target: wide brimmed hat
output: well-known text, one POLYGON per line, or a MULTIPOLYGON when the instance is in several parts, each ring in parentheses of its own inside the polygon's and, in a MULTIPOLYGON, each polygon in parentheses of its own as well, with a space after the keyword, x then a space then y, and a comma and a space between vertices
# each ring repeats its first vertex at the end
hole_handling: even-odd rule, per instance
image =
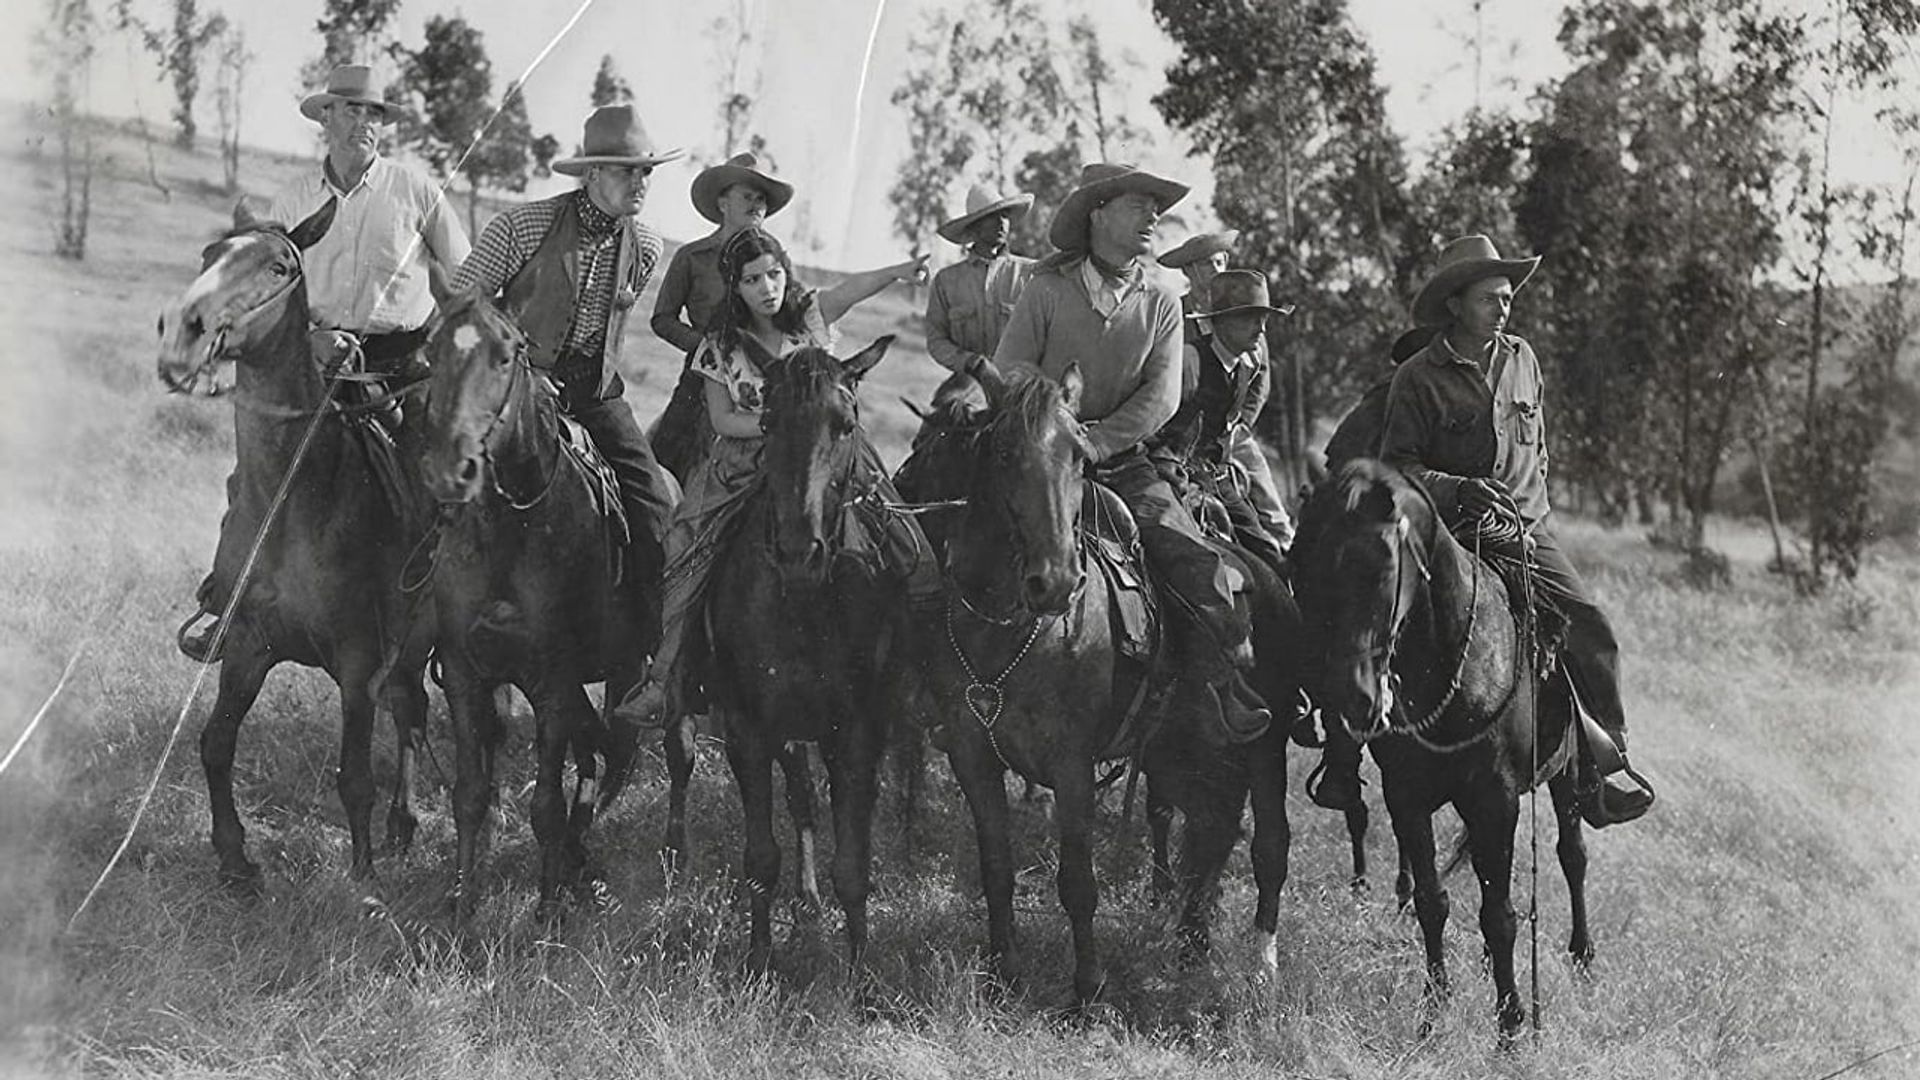
POLYGON ((324 111, 328 105, 338 102, 355 102, 380 108, 385 119, 392 119, 395 109, 394 104, 385 100, 374 85, 371 67, 363 65, 340 65, 330 72, 325 90, 311 95, 301 102, 299 110, 303 116, 316 122, 324 122, 324 111))
POLYGON ((1503 259, 1488 236, 1477 234, 1454 239, 1443 247, 1433 273, 1417 293, 1412 305, 1412 316, 1417 327, 1445 326, 1453 319, 1446 305, 1447 299, 1472 282, 1495 276, 1506 277, 1516 290, 1524 285, 1541 261, 1539 256, 1520 259, 1503 259))
POLYGON ((936 230, 938 235, 955 244, 967 243, 966 232, 975 222, 1002 211, 1013 210, 1015 217, 1024 215, 1031 206, 1035 196, 1029 193, 1004 196, 976 183, 967 193, 965 213, 941 224, 936 230))
POLYGON ((580 153, 576 156, 554 161, 550 167, 553 171, 572 176, 583 175, 589 167, 596 165, 651 166, 678 159, 685 151, 678 149, 660 152, 648 135, 636 112, 630 104, 600 106, 586 119, 580 153))
POLYGON ((1186 317, 1191 319, 1210 318, 1251 311, 1277 315, 1290 315, 1294 309, 1293 305, 1277 307, 1270 303, 1268 283, 1264 275, 1256 270, 1223 270, 1212 279, 1206 300, 1207 310, 1194 310, 1186 317))
POLYGON ((1144 192, 1152 196, 1163 212, 1184 198, 1189 190, 1187 185, 1127 165, 1102 163, 1084 165, 1078 186, 1063 200, 1049 227, 1049 240, 1055 247, 1064 251, 1084 251, 1089 247, 1088 226, 1092 209, 1122 194, 1137 191, 1144 192))
POLYGON ((1230 253, 1239 236, 1239 230, 1230 229, 1224 231, 1198 234, 1189 238, 1178 246, 1158 256, 1157 261, 1160 265, 1169 269, 1179 269, 1218 253, 1230 253))
POLYGON ((771 217, 791 201, 795 191, 794 186, 763 171, 756 156, 750 152, 735 155, 723 163, 704 168, 692 181, 691 200, 697 211, 710 222, 721 224, 723 216, 718 205, 719 197, 732 186, 743 184, 759 189, 766 198, 766 216, 771 217))

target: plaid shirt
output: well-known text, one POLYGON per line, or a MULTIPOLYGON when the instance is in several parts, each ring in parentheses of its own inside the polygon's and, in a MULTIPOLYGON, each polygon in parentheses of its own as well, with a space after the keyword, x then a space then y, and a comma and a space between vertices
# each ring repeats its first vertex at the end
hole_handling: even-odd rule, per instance
MULTIPOLYGON (((597 356, 606 343, 602 339, 614 300, 619 246, 619 219, 598 209, 583 190, 575 191, 581 221, 580 268, 575 314, 564 347, 566 352, 597 356)), ((554 224, 564 200, 548 198, 508 208, 490 221, 471 253, 455 274, 450 287, 456 292, 475 287, 485 296, 494 297, 530 260, 554 224)), ((640 288, 649 280, 663 250, 660 236, 646 224, 636 222, 640 288)))

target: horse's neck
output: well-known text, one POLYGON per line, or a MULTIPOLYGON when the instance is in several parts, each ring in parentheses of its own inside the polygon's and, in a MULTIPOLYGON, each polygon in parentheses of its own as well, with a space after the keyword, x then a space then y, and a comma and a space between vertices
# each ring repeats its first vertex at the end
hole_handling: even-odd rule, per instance
MULTIPOLYGON (((308 310, 302 290, 294 289, 274 325, 253 344, 237 364, 235 429, 238 471, 243 483, 276 485, 291 467, 309 428, 325 404, 328 387, 313 356, 307 328, 308 310)), ((322 430, 315 431, 302 464, 330 457, 338 426, 322 421, 322 430)))
POLYGON ((1502 607, 1504 594, 1497 576, 1489 568, 1479 565, 1475 554, 1459 543, 1443 525, 1435 524, 1433 542, 1428 549, 1429 579, 1419 591, 1421 598, 1415 617, 1421 619, 1429 632, 1423 636, 1422 649, 1431 654, 1427 659, 1455 662, 1471 625, 1490 611, 1502 607), (1475 608, 1483 613, 1476 618, 1475 608))
POLYGON ((520 380, 492 452, 500 486, 522 499, 537 495, 556 464, 555 457, 562 452, 559 443, 560 424, 557 403, 539 389, 531 372, 520 380))

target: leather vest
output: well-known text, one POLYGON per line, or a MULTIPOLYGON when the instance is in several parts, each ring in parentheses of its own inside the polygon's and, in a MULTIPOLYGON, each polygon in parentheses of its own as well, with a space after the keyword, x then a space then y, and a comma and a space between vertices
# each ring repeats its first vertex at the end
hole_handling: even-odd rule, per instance
POLYGON ((1244 363, 1235 368, 1230 376, 1215 351, 1211 333, 1195 335, 1194 345, 1199 355, 1197 386, 1183 400, 1177 411, 1155 438, 1156 447, 1186 463, 1197 456, 1212 464, 1219 464, 1226 459, 1226 436, 1229 423, 1239 413, 1253 382, 1256 365, 1244 363))
MULTIPOLYGON (((503 310, 528 337, 529 361, 538 369, 551 370, 567 342, 578 308, 581 224, 575 191, 553 197, 560 204, 552 225, 531 258, 502 288, 503 310)), ((604 400, 619 397, 624 388, 616 366, 630 306, 611 302, 596 372, 591 376, 593 399, 604 400)), ((615 280, 616 298, 621 284, 638 295, 638 237, 632 218, 621 218, 617 227, 620 234, 615 280)), ((572 386, 566 396, 573 401, 587 392, 585 386, 572 386)))

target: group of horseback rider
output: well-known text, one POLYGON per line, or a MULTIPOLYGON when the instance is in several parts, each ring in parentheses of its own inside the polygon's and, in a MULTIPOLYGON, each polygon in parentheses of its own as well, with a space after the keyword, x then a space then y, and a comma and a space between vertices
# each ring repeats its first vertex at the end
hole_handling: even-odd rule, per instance
MULTIPOLYGON (((616 476, 632 540, 634 578, 664 585, 653 673, 622 710, 652 718, 685 704, 681 657, 729 521, 760 470, 767 367, 802 346, 832 347, 836 319, 891 283, 923 280, 926 256, 850 276, 821 291, 800 286, 784 248, 762 227, 795 193, 747 153, 699 172, 691 200, 715 230, 679 248, 665 271, 650 327, 687 356, 675 394, 650 441, 625 400, 618 362, 628 313, 651 279, 663 249, 660 235, 638 219, 655 169, 683 153, 656 148, 631 104, 600 106, 586 121, 579 154, 551 164, 580 187, 502 211, 472 245, 432 181, 378 153, 380 128, 394 117, 366 66, 345 65, 299 108, 324 129, 326 155, 271 203, 271 217, 293 223, 333 202, 334 224, 306 254, 308 299, 316 323, 356 336, 367 368, 401 381, 417 379, 437 303, 468 293, 494 300, 527 337, 527 361, 546 376, 616 476), (676 506, 668 466, 687 488, 676 506)), ((937 230, 966 254, 933 278, 926 315, 928 352, 960 382, 985 367, 1080 381, 1077 411, 1093 450, 1090 470, 1131 509, 1148 564, 1160 578, 1186 706, 1229 742, 1257 738, 1274 718, 1250 684, 1250 624, 1235 607, 1232 577, 1193 508, 1223 506, 1227 534, 1285 574, 1292 524, 1252 429, 1271 388, 1267 338, 1293 307, 1273 304, 1264 274, 1229 267, 1234 232, 1203 234, 1158 257, 1192 285, 1184 298, 1151 281, 1145 269, 1159 218, 1188 193, 1188 186, 1129 165, 1088 164, 1048 226, 1055 254, 1036 261, 1009 251, 1013 225, 1033 199, 973 188, 962 213, 937 230)), ((1618 686, 1618 646, 1609 623, 1555 539, 1548 506, 1541 369, 1529 344, 1505 331, 1513 299, 1540 259, 1504 260, 1484 236, 1450 242, 1412 306, 1422 345, 1393 371, 1377 443, 1363 449, 1419 480, 1449 519, 1506 521, 1524 540, 1536 592, 1567 616, 1566 663, 1579 699, 1614 743, 1594 756, 1624 766, 1625 718, 1618 686)), ((217 659, 218 623, 266 508, 232 498, 198 611, 179 634, 182 651, 203 663, 217 659)), ((917 616, 942 608, 940 573, 918 535, 885 535, 872 544, 904 582, 917 616)), ((1314 802, 1340 810, 1360 803, 1359 748, 1332 725, 1314 802)), ((1609 782, 1592 785, 1582 811, 1594 826, 1635 819, 1649 808, 1650 794, 1609 782)), ((872 485, 888 483, 877 454, 864 445, 859 457, 872 485)))

